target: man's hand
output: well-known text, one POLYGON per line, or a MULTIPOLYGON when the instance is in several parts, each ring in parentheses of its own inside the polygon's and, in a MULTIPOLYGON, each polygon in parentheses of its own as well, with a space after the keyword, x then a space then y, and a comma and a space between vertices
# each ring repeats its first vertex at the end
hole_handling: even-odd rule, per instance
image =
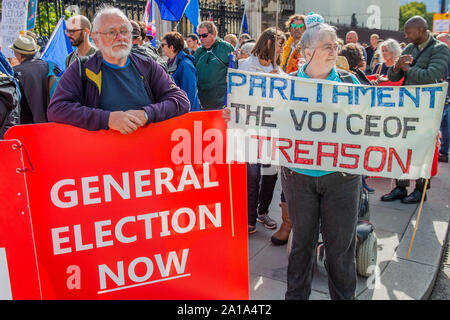
POLYGON ((225 122, 229 122, 231 119, 231 110, 228 108, 224 108, 222 112, 222 116, 225 122))
POLYGON ((412 55, 401 55, 395 64, 394 67, 394 72, 398 72, 399 70, 408 71, 410 67, 410 65, 413 61, 413 59, 412 55))
MULTIPOLYGON (((141 119, 131 113, 120 111, 114 111, 116 112, 111 112, 109 117, 108 124, 109 128, 113 130, 120 131, 123 135, 128 134, 136 131, 139 127, 144 126, 146 122, 141 120, 141 119)), ((133 111, 138 111, 137 109, 133 111)), ((146 111, 141 110, 144 112, 146 111)))
POLYGON ((128 113, 140 119, 143 124, 143 125, 147 124, 148 119, 147 116, 146 111, 142 110, 127 110, 126 113, 128 113))

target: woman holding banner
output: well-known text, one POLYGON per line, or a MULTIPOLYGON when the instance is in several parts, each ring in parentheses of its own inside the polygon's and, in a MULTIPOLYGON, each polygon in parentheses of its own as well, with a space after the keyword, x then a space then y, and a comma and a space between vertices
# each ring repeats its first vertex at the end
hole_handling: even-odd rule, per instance
MULTIPOLYGON (((248 206, 248 234, 256 232, 256 221, 261 222, 267 229, 274 229, 278 226, 276 222, 268 216, 268 210, 272 199, 278 173, 275 166, 267 165, 255 164, 247 163, 247 184, 248 206)), ((239 70, 267 73, 284 73, 279 66, 280 62, 280 56, 286 39, 281 31, 276 31, 275 28, 267 28, 260 36, 251 52, 251 56, 239 62, 239 70)))
MULTIPOLYGON (((356 250, 356 233, 359 199, 361 187, 361 176, 345 173, 282 167, 281 172, 282 187, 288 206, 288 210, 292 225, 293 238, 287 273, 287 291, 285 295, 285 299, 308 299, 310 295, 320 226, 320 231, 324 240, 329 291, 332 299, 354 299, 357 279, 355 258, 356 250)), ((335 28, 326 24, 321 16, 316 14, 310 14, 305 18, 306 30, 301 39, 300 46, 307 63, 300 68, 298 76, 304 78, 320 79, 341 82, 350 80, 354 83, 360 83, 353 75, 346 73, 347 80, 342 77, 342 70, 338 72, 335 66, 338 52, 337 37, 335 28)))

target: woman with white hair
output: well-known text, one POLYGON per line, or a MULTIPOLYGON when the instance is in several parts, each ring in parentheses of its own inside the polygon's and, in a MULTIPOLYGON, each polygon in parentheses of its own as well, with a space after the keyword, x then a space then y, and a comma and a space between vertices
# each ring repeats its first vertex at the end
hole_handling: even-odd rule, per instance
POLYGON ((381 44, 377 50, 381 51, 380 58, 380 62, 374 66, 372 74, 382 76, 387 79, 387 74, 389 67, 393 66, 401 54, 402 50, 399 43, 393 39, 388 39, 381 43, 381 44))
MULTIPOLYGON (((281 174, 282 189, 287 202, 289 214, 292 226, 292 247, 288 262, 286 299, 308 299, 310 295, 320 227, 324 243, 326 259, 326 268, 328 272, 328 285, 331 299, 355 299, 355 294, 357 277, 356 270, 356 231, 361 183, 361 176, 339 172, 281 167, 281 174)), ((335 65, 338 53, 338 46, 335 28, 325 23, 322 17, 316 14, 310 14, 305 19, 306 29, 300 41, 303 55, 307 61, 299 70, 298 77, 333 81, 358 83, 357 79, 348 72, 337 70, 335 65)))

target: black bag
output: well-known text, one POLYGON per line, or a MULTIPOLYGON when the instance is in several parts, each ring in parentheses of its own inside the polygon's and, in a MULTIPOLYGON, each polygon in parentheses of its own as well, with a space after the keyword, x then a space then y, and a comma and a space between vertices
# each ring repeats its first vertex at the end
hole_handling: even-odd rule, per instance
POLYGON ((19 94, 17 91, 16 83, 12 77, 4 73, 0 72, 0 139, 3 139, 5 132, 11 127, 20 123, 20 103, 19 94))

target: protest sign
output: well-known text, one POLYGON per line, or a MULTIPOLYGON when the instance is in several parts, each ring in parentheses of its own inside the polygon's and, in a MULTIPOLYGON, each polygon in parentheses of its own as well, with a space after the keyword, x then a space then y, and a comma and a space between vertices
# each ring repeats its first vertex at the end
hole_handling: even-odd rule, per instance
POLYGON ((448 83, 418 86, 390 87, 365 86, 339 83, 321 80, 229 70, 228 81, 228 106, 231 110, 231 120, 228 125, 227 161, 235 160, 271 164, 297 168, 330 171, 339 171, 364 175, 406 179, 429 178, 448 83))
POLYGON ((14 53, 9 47, 19 35, 21 30, 26 30, 27 18, 27 4, 28 0, 2 0, 2 21, 1 25, 2 43, 2 51, 4 55, 8 58, 14 58, 14 53))
POLYGON ((0 169, 0 286, 0 300, 17 299, 40 299, 39 283, 37 273, 37 267, 33 236, 25 177, 25 168, 23 150, 19 141, 15 140, 10 140, 6 141, 0 141, 0 151, 2 162, 0 169))
MULTIPOLYGON (((27 149, 34 171, 25 173, 41 294, 43 299, 248 299, 248 266, 246 196, 246 171, 244 163, 231 165, 224 163, 225 124, 219 111, 189 114, 159 123, 155 123, 126 136, 114 131, 89 131, 62 124, 43 124, 12 127, 7 133, 5 139, 18 139, 27 149)), ((9 225, 14 224, 15 216, 9 213, 9 225)), ((10 236, 11 232, 0 233, 0 239, 10 236)))
POLYGON ((36 16, 38 4, 38 0, 28 0, 27 13, 27 30, 31 30, 35 28, 36 20, 36 16))

